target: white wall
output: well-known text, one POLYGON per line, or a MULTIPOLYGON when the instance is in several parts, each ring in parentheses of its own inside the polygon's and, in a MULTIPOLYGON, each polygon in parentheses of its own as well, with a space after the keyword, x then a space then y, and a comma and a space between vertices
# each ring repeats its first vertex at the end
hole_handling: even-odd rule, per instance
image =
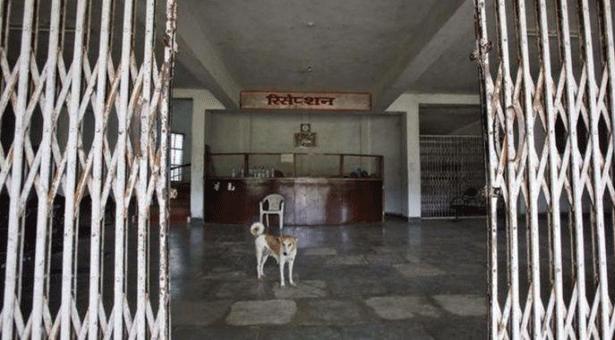
POLYGON ((370 123, 369 136, 370 153, 384 155, 385 163, 384 189, 385 193, 385 206, 386 212, 401 215, 405 212, 403 210, 405 199, 405 191, 403 190, 402 151, 403 137, 401 125, 402 115, 377 115, 375 116, 369 116, 370 123))
MULTIPOLYGON (((373 154, 383 155, 385 159, 385 209, 386 213, 403 214, 401 150, 402 139, 400 115, 364 115, 345 113, 325 114, 277 113, 246 113, 212 112, 208 118, 206 140, 212 152, 271 152, 275 153, 296 152, 373 154), (317 147, 308 149, 297 149, 294 145, 294 133, 298 132, 301 123, 311 123, 312 131, 317 133, 317 147)), ((338 165, 334 162, 315 162, 302 164, 315 175, 321 172, 336 171, 338 165)))

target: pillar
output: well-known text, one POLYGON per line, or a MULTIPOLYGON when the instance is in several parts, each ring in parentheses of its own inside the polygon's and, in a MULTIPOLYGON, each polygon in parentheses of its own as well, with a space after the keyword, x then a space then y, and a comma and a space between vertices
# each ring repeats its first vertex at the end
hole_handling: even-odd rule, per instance
POLYGON ((198 89, 175 89, 172 96, 176 99, 192 99, 193 103, 192 122, 191 171, 190 198, 190 204, 191 218, 202 219, 204 216, 204 198, 205 142, 205 135, 207 126, 206 115, 207 110, 220 110, 225 108, 208 90, 198 89))

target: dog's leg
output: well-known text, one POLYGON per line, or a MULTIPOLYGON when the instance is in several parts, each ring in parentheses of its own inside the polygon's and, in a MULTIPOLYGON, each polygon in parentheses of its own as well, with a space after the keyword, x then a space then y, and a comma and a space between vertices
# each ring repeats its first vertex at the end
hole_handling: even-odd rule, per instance
POLYGON ((279 263, 280 275, 280 286, 283 287, 285 286, 284 271, 285 260, 284 259, 280 259, 279 263))
POLYGON ((262 264, 263 260, 262 256, 262 252, 257 251, 256 253, 257 263, 257 268, 256 266, 257 272, 257 279, 261 279, 262 275, 262 264))
POLYGON ((293 286, 295 286, 296 285, 293 279, 293 272, 294 258, 291 258, 289 261, 289 283, 293 286))
POLYGON ((261 277, 265 277, 264 270, 264 265, 268 259, 269 256, 268 255, 264 255, 261 260, 260 266, 259 268, 261 277))

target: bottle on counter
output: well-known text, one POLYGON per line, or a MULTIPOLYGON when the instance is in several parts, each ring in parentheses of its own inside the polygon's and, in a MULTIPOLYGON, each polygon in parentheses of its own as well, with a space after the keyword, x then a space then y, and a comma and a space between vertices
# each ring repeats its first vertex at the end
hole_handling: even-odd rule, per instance
POLYGON ((235 178, 236 176, 236 172, 235 168, 232 168, 231 177, 235 178))

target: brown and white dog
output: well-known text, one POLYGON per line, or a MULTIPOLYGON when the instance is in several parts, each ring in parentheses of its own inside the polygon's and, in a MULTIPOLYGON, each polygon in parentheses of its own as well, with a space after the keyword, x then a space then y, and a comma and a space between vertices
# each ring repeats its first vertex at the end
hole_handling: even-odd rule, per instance
POLYGON ((293 268, 294 262, 297 252, 298 239, 295 237, 282 235, 276 236, 264 233, 266 227, 261 223, 258 222, 251 225, 250 231, 255 238, 255 247, 257 263, 257 279, 264 277, 263 267, 269 256, 273 256, 279 264, 280 276, 280 286, 285 287, 284 268, 285 264, 288 263, 289 271, 289 283, 294 286, 293 273, 293 268))

